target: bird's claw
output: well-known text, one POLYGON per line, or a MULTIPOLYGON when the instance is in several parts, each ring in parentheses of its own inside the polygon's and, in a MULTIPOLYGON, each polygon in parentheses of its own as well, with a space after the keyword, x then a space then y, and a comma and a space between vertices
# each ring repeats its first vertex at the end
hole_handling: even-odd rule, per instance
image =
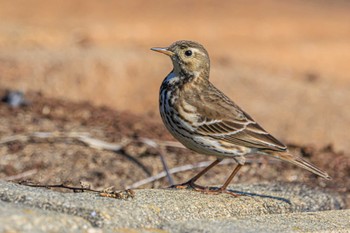
MULTIPOLYGON (((235 197, 243 196, 243 194, 238 194, 232 191, 225 189, 219 188, 217 189, 211 189, 203 190, 200 192, 202 192, 209 195, 217 195, 223 193, 228 194, 235 197)), ((199 191, 201 190, 197 190, 199 191)))
POLYGON ((198 185, 191 181, 190 181, 180 184, 173 185, 168 188, 183 189, 188 189, 190 188, 196 191, 205 190, 209 189, 210 188, 198 185))
POLYGON ((184 183, 170 186, 169 188, 182 189, 192 189, 198 192, 199 192, 210 195, 217 195, 223 193, 228 194, 235 197, 243 196, 243 194, 238 194, 232 191, 226 189, 220 188, 213 188, 201 186, 194 183, 194 182, 189 181, 184 183))

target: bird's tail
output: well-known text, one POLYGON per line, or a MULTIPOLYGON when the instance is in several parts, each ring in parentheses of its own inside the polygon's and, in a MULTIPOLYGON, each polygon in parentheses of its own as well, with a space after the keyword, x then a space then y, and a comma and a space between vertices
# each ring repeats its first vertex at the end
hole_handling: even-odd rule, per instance
POLYGON ((330 180, 332 179, 327 173, 323 171, 318 168, 300 157, 293 155, 288 152, 277 152, 279 153, 274 153, 272 154, 274 157, 293 164, 305 169, 319 176, 328 180, 330 180))

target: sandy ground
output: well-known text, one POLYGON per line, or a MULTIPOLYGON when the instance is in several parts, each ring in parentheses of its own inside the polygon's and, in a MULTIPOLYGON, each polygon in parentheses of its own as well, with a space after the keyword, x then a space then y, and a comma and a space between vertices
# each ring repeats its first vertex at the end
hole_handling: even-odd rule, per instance
MULTIPOLYGON (((349 137, 346 130, 350 123, 350 72, 348 62, 350 58, 350 4, 346 1, 240 1, 223 1, 219 4, 211 1, 102 1, 45 1, 41 0, 25 1, 16 0, 12 1, 0 1, 0 88, 3 96, 5 89, 21 90, 26 93, 32 105, 19 109, 14 109, 0 104, 0 138, 35 131, 71 131, 90 132, 95 137, 108 141, 118 143, 124 139, 146 136, 152 138, 173 140, 162 126, 158 112, 158 91, 161 81, 172 68, 169 58, 150 52, 149 47, 166 46, 179 39, 189 39, 201 42, 209 51, 212 63, 211 81, 248 112, 269 131, 284 142, 304 147, 310 159, 336 177, 333 183, 323 181, 287 165, 266 161, 249 165, 235 181, 242 182, 279 179, 312 183, 343 192, 349 192, 345 181, 349 180, 349 137)), ((121 156, 111 152, 101 152, 63 139, 60 143, 54 142, 13 143, 0 146, 1 163, 0 172, 2 178, 33 170, 36 174, 26 177, 39 182, 55 182, 87 180, 97 187, 112 185, 121 188, 147 176, 138 166, 121 156)), ((134 142, 126 151, 127 155, 139 157, 152 174, 162 171, 158 152, 134 142)), ((181 149, 169 148, 167 157, 170 167, 209 159, 181 149)), ((221 183, 229 172, 219 168, 209 175, 209 184, 221 183)), ((175 176, 178 181, 188 177, 196 171, 175 176)), ((168 184, 165 179, 153 185, 157 187, 168 184)))

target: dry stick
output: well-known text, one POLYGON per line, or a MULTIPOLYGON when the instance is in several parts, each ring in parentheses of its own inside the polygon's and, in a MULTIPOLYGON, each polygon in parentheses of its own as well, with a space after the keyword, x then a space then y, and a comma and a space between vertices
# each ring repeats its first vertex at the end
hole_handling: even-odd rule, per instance
POLYGON ((152 139, 142 137, 138 140, 141 142, 145 144, 155 148, 159 146, 167 147, 171 147, 185 149, 187 148, 180 143, 181 142, 173 141, 163 141, 152 139))
POLYGON ((166 162, 164 154, 164 148, 162 147, 160 147, 159 154, 160 152, 160 157, 164 170, 166 173, 167 178, 170 185, 174 185, 174 181, 169 171, 169 168, 166 162))
POLYGON ((118 144, 110 143, 96 139, 90 137, 85 135, 79 135, 77 139, 83 142, 89 146, 94 148, 97 149, 101 149, 113 151, 113 152, 121 154, 128 159, 136 164, 149 176, 151 176, 151 173, 147 167, 142 163, 134 157, 125 152, 124 147, 124 146, 128 144, 129 142, 121 144, 118 144))
MULTIPOLYGON (((169 169, 168 173, 173 174, 180 172, 191 170, 197 168, 207 167, 211 162, 209 161, 204 161, 206 162, 202 162, 195 164, 189 164, 173 168, 169 169)), ((167 173, 164 171, 153 176, 136 182, 129 186, 126 187, 129 188, 136 188, 141 186, 155 181, 167 176, 167 173)))
POLYGON ((26 171, 22 173, 15 175, 9 176, 2 178, 2 180, 9 181, 21 179, 35 174, 38 172, 37 169, 33 169, 26 171))
POLYGON ((35 184, 23 182, 20 182, 20 184, 27 186, 34 187, 38 187, 50 189, 51 188, 60 188, 72 190, 74 192, 81 192, 88 191, 98 193, 103 191, 101 191, 95 190, 90 188, 80 187, 69 186, 64 184, 51 184, 47 185, 35 184))
MULTIPOLYGON (((201 162, 194 164, 189 164, 169 169, 169 174, 173 174, 186 171, 209 166, 212 162, 213 161, 203 161, 205 162, 201 162)), ((126 187, 128 189, 137 188, 141 186, 146 184, 151 183, 164 177, 168 174, 164 171, 153 176, 136 182, 131 185, 126 187)), ((224 160, 218 165, 224 165, 236 163, 234 160, 224 160)), ((258 163, 262 163, 261 161, 253 160, 255 159, 249 160, 247 159, 245 164, 250 163, 256 162, 258 163)))
POLYGON ((152 174, 150 170, 142 163, 139 160, 132 156, 127 153, 126 152, 124 149, 121 149, 121 150, 117 152, 122 155, 139 166, 148 176, 151 176, 152 174))
POLYGON ((124 156, 128 159, 136 164, 149 176, 151 176, 151 173, 147 167, 135 158, 126 153, 123 149, 129 142, 129 141, 120 144, 110 143, 97 139, 90 137, 88 133, 78 132, 35 132, 25 135, 16 135, 1 139, 0 144, 6 144, 15 141, 19 141, 24 142, 38 138, 44 139, 61 138, 69 138, 74 139, 81 142, 90 147, 101 150, 101 149, 115 152, 120 154, 124 156))
POLYGON ((98 149, 102 149, 114 151, 118 151, 125 145, 109 143, 101 140, 95 139, 90 137, 88 133, 70 132, 35 132, 33 133, 26 134, 20 135, 14 135, 9 137, 3 138, 0 141, 0 145, 10 143, 15 141, 19 141, 24 142, 38 138, 44 139, 59 138, 70 138, 75 139, 93 148, 98 149))
MULTIPOLYGON (((159 154, 160 154, 160 158, 165 172, 167 178, 170 185, 174 185, 174 181, 170 173, 169 168, 167 164, 165 159, 164 152, 165 143, 170 143, 168 142, 163 142, 163 144, 162 144, 151 139, 145 138, 140 138, 140 141, 149 146, 157 149, 159 154)), ((183 147, 180 143, 179 146, 183 148, 183 147)), ((169 147, 169 144, 168 145, 169 147)))
POLYGON ((109 190, 108 188, 104 190, 100 191, 101 190, 95 190, 88 187, 76 187, 63 184, 47 185, 35 184, 23 182, 20 182, 20 184, 32 187, 40 187, 49 189, 52 188, 59 188, 71 190, 74 192, 85 192, 87 191, 97 193, 101 196, 104 197, 114 198, 119 199, 123 199, 134 198, 135 194, 134 191, 129 189, 117 191, 109 190))
MULTIPOLYGON (((111 143, 100 140, 99 139, 91 138, 89 133, 83 132, 33 132, 35 133, 23 134, 15 135, 3 138, 0 141, 0 145, 10 143, 16 141, 26 142, 32 139, 39 138, 45 139, 54 138, 70 138, 75 139, 93 148, 97 149, 101 149, 113 151, 117 152, 130 142, 130 141, 119 144, 111 143)), ((178 142, 170 141, 163 141, 155 140, 147 138, 140 138, 139 141, 149 146, 156 148, 160 146, 168 147, 185 148, 183 145, 178 142)))

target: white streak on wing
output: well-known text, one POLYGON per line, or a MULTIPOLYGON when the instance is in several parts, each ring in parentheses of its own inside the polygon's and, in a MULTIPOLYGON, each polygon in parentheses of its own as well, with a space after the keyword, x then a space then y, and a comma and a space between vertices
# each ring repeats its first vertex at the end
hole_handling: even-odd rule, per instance
POLYGON ((186 111, 195 112, 197 111, 197 108, 194 106, 185 101, 182 106, 186 111))
MULTIPOLYGON (((236 134, 245 130, 247 125, 251 123, 250 122, 246 122, 243 124, 241 124, 245 126, 240 129, 228 132, 220 133, 211 133, 211 135, 216 136, 227 136, 236 134)), ((205 121, 200 123, 201 124, 195 125, 198 127, 205 125, 210 125, 222 122, 222 120, 213 120, 209 121, 205 121)))
POLYGON ((201 150, 201 152, 206 154, 221 155, 228 156, 226 155, 231 154, 233 156, 240 156, 245 153, 236 149, 233 148, 235 147, 230 148, 226 148, 222 146, 218 140, 207 137, 197 136, 193 138, 195 139, 194 140, 197 144, 197 148, 201 150), (204 144, 205 146, 202 145, 204 144))
POLYGON ((212 139, 211 139, 208 137, 196 136, 194 139, 194 141, 198 142, 199 144, 203 144, 208 146, 209 147, 221 147, 221 146, 218 140, 212 139))
POLYGON ((217 123, 222 122, 222 120, 213 120, 209 121, 206 121, 201 124, 202 125, 209 125, 217 123))

